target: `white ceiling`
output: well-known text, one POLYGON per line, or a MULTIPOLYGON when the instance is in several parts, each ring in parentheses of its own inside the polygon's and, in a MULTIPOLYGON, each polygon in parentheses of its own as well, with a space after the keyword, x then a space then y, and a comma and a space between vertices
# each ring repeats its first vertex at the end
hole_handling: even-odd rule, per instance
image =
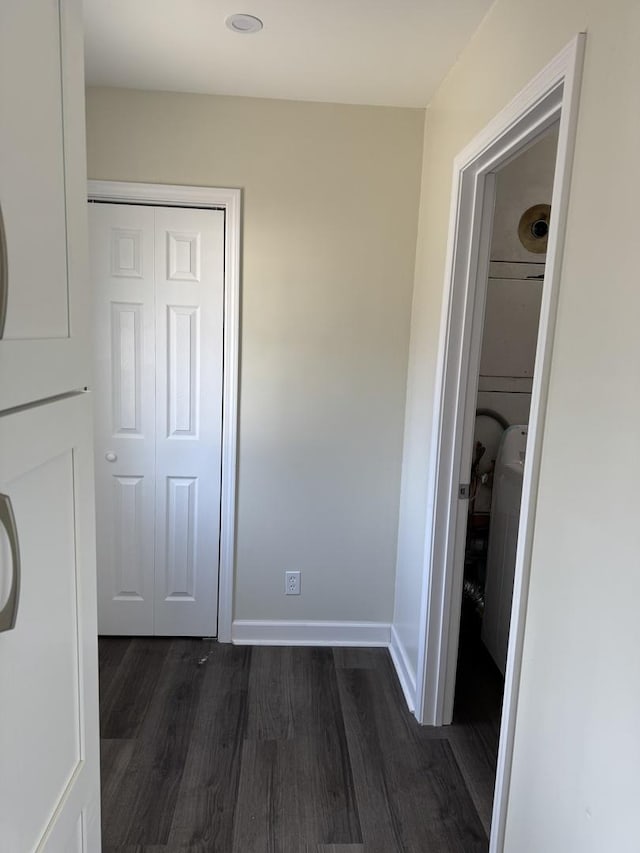
POLYGON ((237 0, 84 0, 87 84, 148 89, 349 103, 424 107, 489 9, 492 0, 237 0), (225 27, 225 18, 234 13, 248 13, 263 19, 264 30, 250 35, 235 34, 225 27))

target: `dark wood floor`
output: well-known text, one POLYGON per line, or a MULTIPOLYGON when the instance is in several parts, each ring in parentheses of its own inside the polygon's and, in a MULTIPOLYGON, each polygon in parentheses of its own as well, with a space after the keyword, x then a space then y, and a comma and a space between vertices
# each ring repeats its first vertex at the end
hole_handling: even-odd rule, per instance
POLYGON ((407 710, 386 649, 252 648, 218 644, 212 641, 113 638, 100 640, 103 853, 397 853, 473 853, 486 850, 498 724, 485 720, 496 708, 476 712, 465 706, 464 690, 459 689, 455 725, 441 729, 421 728, 407 710))
POLYGON ((449 740, 488 837, 490 830, 504 684, 504 680, 480 638, 481 622, 471 602, 463 600, 454 712, 454 724, 445 728, 449 740))

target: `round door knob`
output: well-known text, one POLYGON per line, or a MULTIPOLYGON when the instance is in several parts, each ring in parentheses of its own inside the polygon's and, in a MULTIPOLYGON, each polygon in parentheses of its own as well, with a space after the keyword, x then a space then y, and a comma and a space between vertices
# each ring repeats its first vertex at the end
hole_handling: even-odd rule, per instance
POLYGON ((116 461, 117 461, 117 454, 113 452, 106 452, 105 457, 106 461, 112 463, 116 461))

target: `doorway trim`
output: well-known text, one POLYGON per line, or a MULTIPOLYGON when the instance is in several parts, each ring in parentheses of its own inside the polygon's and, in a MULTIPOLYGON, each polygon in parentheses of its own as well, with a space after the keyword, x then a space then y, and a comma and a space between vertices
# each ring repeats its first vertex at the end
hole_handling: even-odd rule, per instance
POLYGON ((225 212, 224 256, 223 364, 222 440, 218 612, 218 641, 230 643, 233 607, 236 529, 237 450, 239 378, 241 189, 92 180, 88 180, 88 199, 92 201, 220 209, 225 212))
POLYGON ((524 634, 537 496, 569 194, 585 39, 584 33, 578 34, 454 160, 446 272, 437 366, 437 382, 430 458, 434 461, 429 483, 426 551, 416 688, 416 716, 422 724, 441 725, 452 722, 463 580, 463 557, 467 504, 458 491, 471 462, 470 420, 469 387, 477 387, 495 191, 495 172, 532 146, 551 125, 560 121, 552 199, 552 207, 533 384, 515 572, 514 588, 490 844, 491 853, 503 850, 524 634))

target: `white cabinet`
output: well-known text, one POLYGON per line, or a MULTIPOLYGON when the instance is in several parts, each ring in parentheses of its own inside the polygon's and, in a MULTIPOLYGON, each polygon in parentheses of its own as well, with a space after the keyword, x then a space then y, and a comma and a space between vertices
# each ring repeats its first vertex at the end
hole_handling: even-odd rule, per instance
MULTIPOLYGON (((52 853, 95 853, 100 850, 96 615, 92 456, 88 395, 81 395, 0 417, 0 492, 12 505, 20 570, 20 586, 15 628, 0 635, 0 849, 17 853, 37 850, 52 853)), ((9 590, 16 565, 12 551, 13 531, 0 527, 0 594, 9 590)))
POLYGON ((524 380, 530 383, 534 369, 542 294, 542 280, 524 280, 524 275, 529 271, 535 275, 540 267, 528 266, 522 271, 523 279, 490 277, 488 281, 480 369, 480 377, 503 377, 509 380, 509 388, 517 391, 530 390, 530 384, 521 387, 524 380))
POLYGON ((1 0, 0 9, 0 295, 2 338, 0 342, 0 411, 89 385, 88 361, 85 355, 87 326, 86 215, 79 201, 86 196, 82 22, 79 0, 1 0))
POLYGON ((89 332, 82 15, 80 0, 1 0, 0 5, 0 342, 0 849, 9 853, 97 853, 100 849, 98 700, 93 457, 90 402, 81 389, 89 384, 90 366, 89 332), (9 617, 12 591, 17 591, 15 621, 9 617))

